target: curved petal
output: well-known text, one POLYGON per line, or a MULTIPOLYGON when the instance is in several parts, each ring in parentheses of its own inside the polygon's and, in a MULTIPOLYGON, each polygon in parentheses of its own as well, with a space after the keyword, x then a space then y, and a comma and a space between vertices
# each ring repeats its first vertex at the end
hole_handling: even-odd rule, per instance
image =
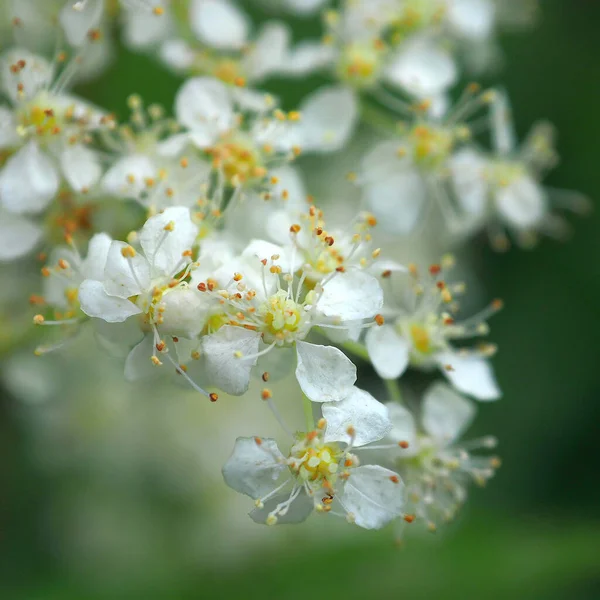
POLYGON ((9 210, 14 213, 41 212, 54 198, 59 186, 59 178, 56 170, 52 162, 40 149, 35 142, 31 141, 8 159, 0 174, 0 202, 9 210))
POLYGON ((206 296, 191 287, 178 287, 163 296, 161 304, 164 309, 161 331, 168 335, 186 338, 192 338, 198 335, 202 330, 205 324, 207 315, 206 296))
POLYGON ((384 379, 395 379, 404 373, 409 363, 409 354, 410 346, 408 342, 396 332, 394 326, 385 324, 379 327, 373 327, 367 332, 365 341, 369 357, 378 375, 384 379))
POLYGON ((386 405, 388 409, 388 414, 392 424, 392 429, 387 435, 386 439, 393 443, 397 444, 400 442, 407 442, 408 446, 406 448, 398 447, 398 457, 404 457, 413 456, 417 454, 419 450, 417 429, 414 417, 410 411, 400 404, 393 402, 386 405))
POLYGON ((324 404, 322 409, 323 415, 327 422, 325 433, 325 442, 342 442, 349 443, 353 440, 353 446, 358 447, 380 440, 392 429, 392 423, 388 415, 388 410, 386 406, 378 401, 370 393, 355 387, 348 396, 339 402, 324 404), (352 426, 356 434, 352 438, 346 431, 352 426))
POLYGON ((321 88, 311 95, 301 104, 300 109, 301 118, 298 124, 300 132, 300 144, 303 150, 322 152, 330 152, 338 150, 346 144, 353 132, 358 119, 358 106, 355 94, 351 89, 341 86, 330 86, 321 88))
POLYGON ((83 312, 89 316, 99 318, 111 323, 115 323, 124 321, 133 315, 141 313, 141 310, 134 304, 128 300, 108 295, 105 290, 102 282, 88 279, 83 281, 79 288, 79 301, 83 312))
POLYGON ((120 197, 138 197, 141 192, 145 189, 145 179, 155 177, 157 170, 153 162, 148 156, 141 154, 134 154, 123 158, 119 160, 111 166, 102 179, 102 186, 105 191, 112 195, 120 197))
POLYGON ((0 211, 0 261, 11 261, 27 254, 35 248, 42 238, 43 231, 40 226, 22 216, 9 213, 5 211, 0 211))
POLYGON ((492 369, 487 360, 481 357, 469 355, 462 356, 458 353, 448 352, 439 354, 435 357, 441 367, 443 372, 456 389, 479 400, 486 401, 497 400, 502 396, 494 376, 492 369))
POLYGON ((426 432, 438 441, 442 446, 450 444, 458 439, 474 419, 476 410, 473 403, 462 396, 449 386, 442 383, 436 383, 429 388, 424 396, 422 408, 422 423, 426 432))
POLYGON ((485 174, 485 169, 487 162, 484 157, 472 148, 465 148, 460 150, 450 158, 449 163, 453 186, 457 201, 460 206, 466 214, 475 218, 482 217, 486 210, 489 188, 485 174))
POLYGON ((165 370, 162 366, 156 365, 152 362, 151 357, 155 352, 154 339, 152 334, 147 334, 129 353, 125 361, 124 374, 126 380, 131 382, 150 379, 157 377, 164 374, 165 370))
POLYGON ((2 55, 0 62, 0 77, 2 88, 9 97, 13 105, 17 106, 22 102, 32 98, 42 90, 48 88, 53 78, 53 67, 46 59, 21 48, 17 48, 8 51, 2 55), (16 72, 10 67, 22 60, 24 64, 23 68, 16 72))
POLYGON ((193 0, 189 12, 190 26, 195 35, 204 43, 214 48, 223 50, 230 49, 241 49, 247 42, 250 25, 248 17, 234 4, 228 0, 193 0))
POLYGON ((342 492, 338 498, 348 515, 355 524, 366 529, 380 529, 402 514, 404 505, 404 484, 396 473, 378 465, 364 465, 352 470, 342 492))
POLYGON ((390 83, 401 87, 415 96, 423 98, 441 95, 456 82, 458 75, 456 65, 450 54, 426 39, 418 39, 400 47, 401 51, 392 59, 386 70, 386 76, 390 83))
POLYGON ((535 228, 545 216, 548 206, 548 200, 542 187, 531 177, 524 175, 509 185, 498 189, 495 196, 497 209, 504 221, 513 226, 522 229, 535 228))
POLYGON ((340 401, 347 397, 352 391, 357 378, 356 367, 342 351, 334 347, 316 345, 305 342, 296 342, 298 362, 296 372, 296 377, 303 392, 309 399, 315 402, 335 402, 340 401))
POLYGON ((276 482, 283 471, 287 468, 285 458, 279 449, 275 440, 268 438, 238 437, 231 455, 222 468, 222 473, 226 484, 237 492, 248 495, 252 498, 257 499, 265 496, 276 487, 276 482))
POLYGON ((150 285, 150 269, 147 259, 143 256, 137 253, 134 256, 124 255, 124 249, 130 247, 126 243, 119 241, 113 241, 108 251, 104 274, 104 286, 108 294, 125 299, 139 294, 149 289, 150 285))
POLYGON ((492 32, 495 18, 495 3, 489 0, 451 0, 448 5, 446 18, 447 18, 451 26, 457 34, 475 40, 486 40, 492 32))
POLYGON ((178 122, 192 132, 193 136, 192 140, 199 147, 210 146, 221 132, 227 131, 232 125, 234 116, 232 101, 229 91, 225 85, 218 80, 208 77, 197 77, 185 82, 177 94, 175 101, 175 112, 178 122))
POLYGON ((507 155, 513 152, 516 147, 516 135, 512 118, 512 113, 510 104, 507 93, 502 90, 496 90, 490 112, 492 143, 497 153, 503 155, 507 155))
POLYGON ((377 279, 372 275, 359 269, 353 269, 343 273, 335 274, 332 279, 326 282, 317 302, 317 310, 322 314, 328 317, 336 317, 344 321, 373 318, 383 307, 383 291, 377 279))
POLYGON ((104 4, 103 0, 87 0, 84 2, 66 2, 59 16, 59 20, 69 44, 76 47, 81 45, 87 41, 89 31, 98 27, 103 14, 104 4))
POLYGON ((89 243, 87 255, 82 266, 82 271, 85 275, 87 279, 102 280, 109 250, 112 243, 111 237, 105 233, 98 233, 91 238, 89 243))
POLYGON ((73 190, 77 192, 86 192, 98 182, 102 173, 102 169, 98 155, 92 150, 80 144, 70 146, 62 153, 60 158, 61 166, 65 178, 73 190))
POLYGON ((139 235, 140 244, 150 265, 152 275, 157 272, 171 276, 183 267, 183 252, 191 250, 198 234, 198 228, 191 220, 189 209, 185 207, 171 207, 147 220, 139 235))
POLYGON ((20 145, 21 139, 17 132, 17 124, 13 112, 7 108, 0 106, 0 149, 8 149, 20 145))
POLYGON ((256 39, 252 45, 251 50, 244 59, 245 72, 249 74, 250 78, 254 81, 265 78, 281 70, 287 59, 288 50, 291 34, 289 27, 281 22, 268 22, 261 29, 256 39))
POLYGON ((206 361, 206 367, 211 379, 211 384, 227 393, 238 396, 246 392, 249 384, 251 369, 256 363, 259 344, 261 338, 259 333, 239 327, 225 325, 215 333, 202 338, 202 345, 206 361))

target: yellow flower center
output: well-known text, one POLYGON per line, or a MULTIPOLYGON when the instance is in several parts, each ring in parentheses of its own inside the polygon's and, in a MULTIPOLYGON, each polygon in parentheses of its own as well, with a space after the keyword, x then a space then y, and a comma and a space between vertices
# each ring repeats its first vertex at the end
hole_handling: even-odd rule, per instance
POLYGON ((284 339, 291 333, 295 333, 299 328, 302 322, 301 309, 301 305, 297 304, 293 299, 287 297, 287 293, 281 290, 269 298, 263 308, 264 322, 268 332, 278 339, 284 339))
POLYGON ((414 347, 419 353, 426 355, 432 353, 432 346, 429 333, 425 327, 417 324, 410 325, 410 335, 412 339, 414 347))
POLYGON ((367 87, 375 83, 380 68, 382 53, 382 48, 375 42, 368 44, 355 44, 347 46, 342 53, 337 68, 339 77, 343 80, 358 87, 367 87))
POLYGON ((454 137, 451 131, 443 128, 434 127, 429 125, 416 125, 410 135, 413 142, 414 154, 414 158, 417 163, 426 168, 437 168, 447 159, 451 152, 454 144, 454 137))
POLYGON ((237 134, 233 136, 229 135, 225 136, 222 140, 208 151, 212 158, 214 166, 222 169, 228 182, 233 184, 246 182, 253 179, 258 179, 264 177, 267 171, 263 164, 262 156, 260 152, 249 137, 237 134))

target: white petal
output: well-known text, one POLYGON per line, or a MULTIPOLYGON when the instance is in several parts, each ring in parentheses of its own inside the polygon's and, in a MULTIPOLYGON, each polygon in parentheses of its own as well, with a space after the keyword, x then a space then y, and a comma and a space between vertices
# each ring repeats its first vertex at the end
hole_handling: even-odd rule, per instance
POLYGON ((204 43, 217 49, 240 49, 246 43, 250 26, 248 17, 236 6, 228 0, 193 0, 189 14, 191 28, 195 35, 204 43))
POLYGON ((191 220, 189 209, 185 207, 171 207, 147 220, 139 235, 139 240, 150 265, 153 274, 157 272, 167 275, 172 275, 182 268, 183 251, 191 250, 198 233, 198 228, 191 220))
POLYGON ((363 197, 366 203, 377 219, 380 227, 388 232, 396 234, 406 234, 414 229, 423 211, 427 198, 427 189, 424 179, 417 169, 410 168, 401 170, 376 182, 366 184, 363 193, 363 197))
POLYGON ((14 112, 4 107, 0 106, 0 149, 8 149, 20 145, 21 139, 17 133, 17 124, 13 113, 14 112))
POLYGON ((291 34, 288 26, 278 22, 268 22, 261 29, 249 52, 244 59, 244 71, 249 74, 252 80, 263 79, 275 73, 279 72, 286 61, 291 34))
MULTIPOLYGON (((278 515, 277 524, 296 524, 305 521, 312 513, 314 509, 314 501, 302 490, 289 507, 286 513, 282 515, 278 515)), ((280 503, 286 502, 289 498, 289 494, 278 494, 264 503, 264 507, 260 509, 257 508, 250 512, 250 517, 257 523, 264 524, 270 512, 274 510, 280 503)))
POLYGON ((107 171, 102 180, 102 186, 105 191, 112 195, 120 197, 138 197, 142 190, 146 189, 145 180, 156 175, 157 170, 151 159, 147 155, 135 154, 123 158, 119 160, 107 171))
POLYGON ((356 432, 354 438, 354 446, 362 446, 382 439, 392 428, 392 423, 388 415, 388 410, 385 405, 376 400, 371 394, 358 388, 354 387, 350 394, 339 402, 324 404, 322 409, 323 415, 327 422, 325 433, 325 442, 341 442, 350 443, 351 439, 347 432, 348 428, 352 426, 356 432))
POLYGON ((492 141, 496 152, 503 155, 507 155, 514 151, 516 147, 516 137, 512 117, 511 105, 506 92, 496 89, 490 112, 492 141))
POLYGON ((393 58, 386 71, 386 76, 391 83, 400 86, 413 95, 423 98, 440 95, 453 85, 457 79, 457 68, 451 56, 439 47, 425 39, 418 39, 403 46, 401 51, 393 58))
POLYGON ((325 285, 317 303, 317 311, 328 317, 338 317, 344 321, 372 318, 381 310, 383 303, 383 291, 377 279, 370 274, 359 269, 353 269, 343 273, 337 274, 329 281, 325 285))
POLYGON ((49 87, 53 77, 53 68, 47 60, 26 50, 20 49, 13 49, 3 54, 0 65, 0 74, 2 86, 14 105, 18 106, 22 102, 32 98, 40 91, 49 87), (25 61, 25 66, 16 73, 10 67, 20 61, 25 61))
POLYGON ((257 358, 245 358, 254 356, 258 351, 260 339, 260 334, 243 328, 225 325, 216 332, 203 338, 203 348, 205 355, 207 369, 210 375, 211 383, 227 393, 234 395, 242 395, 248 388, 251 369, 257 363, 257 358), (237 353, 242 353, 239 359, 237 353))
POLYGON ((436 383, 429 388, 424 397, 422 407, 422 423, 425 431, 437 440, 443 445, 447 445, 457 440, 472 422, 474 418, 476 410, 473 403, 459 394, 448 385, 441 383, 436 383))
POLYGON ((54 198, 59 186, 59 177, 52 162, 39 148, 35 142, 31 141, 14 155, 9 158, 0 174, 0 200, 5 207, 14 213, 41 212, 54 198))
POLYGON ((405 372, 409 362, 409 345, 407 341, 397 333, 393 325, 384 325, 377 327, 373 327, 368 330, 365 341, 369 357, 378 375, 384 379, 396 379, 405 372))
POLYGON ((24 217, 12 214, 5 211, 0 211, 0 261, 11 261, 25 255, 34 249, 41 239, 44 231, 36 224, 24 217))
POLYGON ((297 13, 302 15, 306 15, 314 12, 322 6, 328 1, 326 0, 285 0, 285 4, 292 10, 297 13))
POLYGON ((276 264, 282 267, 282 271, 286 272, 291 268, 286 257, 284 248, 275 244, 262 240, 255 239, 250 241, 248 245, 244 250, 242 254, 243 258, 257 259, 260 261, 266 258, 270 264, 272 256, 280 256, 276 260, 276 264))
POLYGON ((79 2, 67 1, 60 13, 59 20, 69 44, 73 46, 79 46, 87 41, 89 31, 98 27, 103 13, 104 4, 103 0, 87 0, 84 2, 79 2))
POLYGON ((164 307, 163 320, 161 326, 161 331, 168 335, 188 338, 192 338, 199 334, 204 327, 207 313, 207 308, 206 303, 207 297, 199 292, 195 289, 188 287, 177 287, 162 297, 161 305, 164 307))
POLYGON ((408 442, 408 448, 398 447, 397 451, 399 457, 416 455, 419 451, 418 444, 418 435, 415 420, 411 412, 403 406, 395 402, 387 403, 389 417, 393 426, 386 439, 395 444, 402 442, 408 442))
POLYGON ((298 126, 301 132, 301 145, 304 150, 311 151, 330 152, 335 151, 344 146, 353 133, 358 117, 358 108, 355 94, 351 89, 340 86, 321 87, 307 98, 300 106, 301 117, 298 126))
POLYGON ((126 359, 125 364, 124 375, 126 380, 131 382, 150 379, 157 377, 163 374, 165 370, 164 366, 156 365, 151 361, 151 357, 155 352, 154 339, 153 334, 147 334, 129 353, 126 359))
POLYGON ((378 529, 383 527, 391 521, 402 514, 404 503, 404 484, 394 472, 377 465, 364 465, 352 470, 341 495, 337 497, 347 512, 358 526, 368 529, 378 529))
POLYGON ((177 94, 175 102, 175 112, 178 122, 193 132, 193 142, 200 147, 205 147, 211 145, 219 134, 227 130, 232 126, 234 116, 231 96, 225 84, 209 77, 197 77, 185 82, 177 94))
POLYGON ((102 171, 98 155, 92 150, 80 144, 69 146, 61 155, 60 159, 61 163, 61 167, 66 180, 74 191, 79 192, 83 192, 89 190, 99 181, 102 171))
POLYGON ((335 49, 330 45, 308 41, 301 42, 290 51, 282 68, 283 71, 292 75, 304 75, 331 65, 335 57, 335 49))
POLYGON ((192 68, 195 59, 195 55, 193 49, 188 43, 181 39, 172 39, 164 42, 161 46, 159 55, 161 59, 167 66, 176 71, 185 72, 192 68))
POLYGON ((108 252, 104 273, 104 286, 108 294, 122 298, 126 298, 137 295, 149 289, 150 285, 150 270, 148 262, 145 257, 137 253, 132 257, 125 257, 122 250, 129 245, 120 241, 113 241, 108 252))
POLYGON ((133 348, 144 338, 145 334, 142 330, 140 320, 136 319, 130 319, 120 322, 108 322, 97 318, 92 320, 95 337, 101 348, 107 351, 111 356, 125 359, 133 348))
POLYGON ((88 279, 83 281, 79 289, 79 301, 81 305, 81 310, 90 317, 96 317, 111 323, 115 323, 124 321, 131 316, 142 312, 137 306, 128 300, 108 295, 105 290, 102 282, 88 279))
POLYGON ((450 158, 448 166, 451 172, 452 182, 457 200, 461 208, 469 215, 475 217, 483 216, 486 208, 489 189, 485 174, 486 160, 479 152, 471 148, 465 148, 460 150, 450 158))
POLYGON ((334 402, 343 400, 352 390, 357 377, 356 372, 356 367, 342 351, 334 347, 316 345, 305 342, 296 342, 298 362, 296 372, 296 377, 301 388, 305 395, 314 402, 334 402))
POLYGON ((222 473, 226 484, 236 491, 256 499, 264 497, 276 487, 276 482, 283 470, 287 468, 284 457, 280 451, 275 440, 268 438, 238 437, 231 455, 222 468, 222 473))
POLYGON ((501 394, 495 379, 492 369, 487 360, 477 356, 462 356, 457 353, 448 352, 437 355, 436 359, 439 363, 444 373, 456 389, 479 400, 489 401, 499 399, 501 394))
POLYGON ((545 216, 548 206, 548 200, 542 187, 531 177, 525 174, 507 186, 498 188, 495 197, 497 209, 504 221, 513 226, 522 229, 535 228, 545 216))
POLYGON ((91 238, 88 247, 87 256, 83 262, 82 271, 87 279, 102 280, 104 275, 104 271, 108 254, 112 240, 110 236, 105 233, 98 233, 91 238))
POLYGON ((477 40, 484 40, 491 34, 494 25, 495 11, 495 7, 492 0, 451 0, 447 8, 447 18, 452 28, 460 35, 477 40))
POLYGON ((145 48, 159 43, 168 37, 173 27, 172 19, 168 11, 158 15, 153 11, 146 8, 126 8, 123 12, 124 21, 123 36, 125 43, 130 47, 135 48, 145 48))

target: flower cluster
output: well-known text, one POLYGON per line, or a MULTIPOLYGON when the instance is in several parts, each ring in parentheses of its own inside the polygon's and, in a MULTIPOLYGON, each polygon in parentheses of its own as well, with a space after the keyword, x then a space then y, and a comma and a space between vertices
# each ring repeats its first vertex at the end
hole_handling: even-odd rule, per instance
POLYGON ((510 239, 528 246, 541 234, 563 237, 568 223, 552 211, 557 205, 582 212, 588 203, 580 195, 544 188, 541 177, 557 162, 553 129, 546 123, 536 125, 522 145, 517 145, 506 91, 470 84, 455 103, 451 91, 461 74, 493 71, 499 51, 495 34, 503 27, 531 23, 534 2, 495 0, 346 0, 330 11, 326 2, 291 0, 281 3, 285 20, 254 25, 240 4, 231 0, 49 0, 42 11, 24 0, 14 4, 8 22, 13 34, 0 59, 0 261, 26 261, 37 250, 42 261, 40 286, 31 297, 40 334, 37 355, 58 349, 84 328, 92 328, 100 347, 123 360, 124 378, 133 381, 173 377, 218 406, 230 396, 248 395, 269 406, 287 439, 280 445, 272 437, 239 437, 222 471, 226 485, 253 498, 252 520, 270 525, 301 522, 313 513, 337 515, 367 530, 418 521, 433 531, 465 502, 469 483, 483 484, 493 475, 500 459, 472 454, 496 446, 492 436, 462 443, 459 438, 475 416, 474 401, 495 401, 502 395, 489 361, 497 347, 480 339, 489 333, 488 319, 503 306, 499 299, 477 313, 466 314, 458 302, 467 287, 449 276, 455 260, 447 254, 437 263, 417 266, 396 253, 394 241, 431 227, 431 213, 440 217, 431 234, 451 249, 484 229, 496 249, 508 249, 510 239), (77 82, 96 75, 115 50, 111 42, 118 31, 129 50, 147 52, 184 79, 174 99, 172 113, 133 94, 127 101, 131 115, 124 121, 70 92, 77 82), (355 207, 340 192, 317 200, 306 192, 315 184, 301 157, 307 155, 326 163, 333 153, 350 152, 351 142, 363 129, 374 130, 347 178, 361 199, 355 207), (274 76, 291 79, 320 71, 327 84, 312 91, 291 111, 268 91, 257 90, 274 76), (323 34, 319 40, 292 41, 290 19, 322 10, 323 34), (433 381, 417 403, 405 404, 404 395, 418 396, 402 376, 409 370, 422 371, 433 381), (290 428, 280 411, 282 402, 303 405, 306 423, 290 428), (372 386, 375 374, 385 382, 385 399, 360 388, 372 386), (357 360, 372 367, 358 388, 357 360), (287 394, 276 394, 267 382, 287 380, 287 394), (60 49, 49 59, 49 41, 60 49))

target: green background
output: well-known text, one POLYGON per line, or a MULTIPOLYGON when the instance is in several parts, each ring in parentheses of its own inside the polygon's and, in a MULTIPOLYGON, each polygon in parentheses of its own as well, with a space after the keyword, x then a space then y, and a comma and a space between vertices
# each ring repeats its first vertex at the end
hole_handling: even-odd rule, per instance
MULTIPOLYGON (((405 547, 396 550, 388 533, 354 535, 341 544, 337 538, 295 543, 259 552, 242 566, 187 564, 161 588, 129 587, 127 580, 109 590, 73 575, 58 561, 56 549, 44 533, 40 517, 47 498, 58 484, 37 469, 29 454, 29 433, 15 414, 14 400, 4 394, 0 406, 0 594, 3 598, 35 600, 131 597, 154 598, 344 598, 462 598, 600 599, 600 488, 598 462, 600 458, 600 213, 596 200, 600 194, 600 3, 596 0, 548 0, 542 3, 542 17, 536 29, 502 36, 507 65, 501 77, 512 98, 518 132, 522 137, 534 121, 543 117, 557 125, 562 162, 547 180, 552 186, 579 190, 592 198, 596 209, 588 218, 573 218, 574 237, 564 244, 545 239, 533 252, 515 249, 504 255, 493 254, 482 239, 473 242, 477 270, 489 297, 503 297, 506 307, 492 322, 492 339, 501 349, 494 363, 505 398, 481 411, 476 430, 499 436, 503 466, 485 491, 474 490, 461 520, 441 539, 410 539, 405 547)), ((169 105, 180 81, 156 67, 150 59, 126 54, 102 79, 86 86, 82 93, 124 116, 124 95, 137 91, 147 100, 169 105)), ((275 88, 291 105, 306 84, 275 83, 275 88)), ((165 542, 165 560, 172 551, 165 542)))

